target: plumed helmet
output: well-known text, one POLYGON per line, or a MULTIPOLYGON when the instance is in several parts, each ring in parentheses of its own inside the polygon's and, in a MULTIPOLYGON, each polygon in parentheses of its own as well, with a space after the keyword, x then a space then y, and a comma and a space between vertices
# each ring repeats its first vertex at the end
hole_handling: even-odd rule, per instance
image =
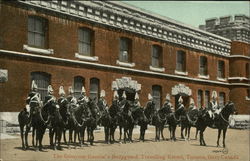
POLYGON ((113 97, 115 98, 119 98, 119 96, 116 90, 115 89, 113 97))
POLYGON ((100 97, 105 97, 105 91, 103 90, 101 90, 100 97))
POLYGON ((170 101, 170 95, 168 93, 166 96, 166 100, 170 101))
POLYGON ((63 86, 60 86, 59 89, 59 94, 60 96, 65 95, 65 92, 63 86))
POLYGON ((194 99, 192 98, 190 98, 190 105, 194 105, 195 103, 194 104, 194 99))
POLYGON ((69 94, 73 94, 74 92, 72 86, 69 86, 68 90, 69 94))
POLYGON ((149 92, 148 96, 148 100, 152 100, 153 98, 151 94, 149 92))
POLYGON ((212 98, 216 98, 215 99, 217 98, 217 93, 218 92, 214 91, 212 93, 212 98))
POLYGON ((125 91, 123 91, 122 98, 125 98, 125 100, 127 96, 126 95, 125 91))
POLYGON ((183 100, 181 95, 178 100, 179 103, 183 103, 183 100))
POLYGON ((139 100, 139 96, 137 92, 136 92, 135 96, 135 100, 139 100))
POLYGON ((49 85, 47 90, 49 94, 50 93, 53 92, 53 89, 51 85, 49 85))
POLYGON ((36 85, 35 80, 32 81, 31 89, 33 90, 38 88, 37 83, 36 85))
POLYGON ((86 93, 85 87, 83 85, 82 88, 81 93, 86 93))

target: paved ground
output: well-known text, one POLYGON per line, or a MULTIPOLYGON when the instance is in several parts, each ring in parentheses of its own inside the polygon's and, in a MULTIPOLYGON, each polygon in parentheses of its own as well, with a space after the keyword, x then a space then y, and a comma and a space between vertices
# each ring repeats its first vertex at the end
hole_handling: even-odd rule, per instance
MULTIPOLYGON (((192 128, 191 139, 192 140, 188 141, 183 140, 178 137, 176 142, 167 141, 155 142, 154 139, 154 129, 151 127, 146 135, 146 142, 140 142, 137 140, 138 136, 138 130, 133 136, 136 142, 132 143, 122 144, 117 143, 109 145, 103 143, 103 132, 95 132, 96 142, 94 146, 86 145, 80 149, 80 147, 68 149, 65 147, 62 151, 49 149, 47 145, 49 144, 48 136, 46 135, 43 142, 45 148, 45 152, 35 152, 33 148, 27 151, 21 150, 21 140, 18 138, 1 140, 1 152, 0 157, 5 161, 56 161, 89 160, 93 161, 95 160, 102 161, 111 160, 115 161, 128 160, 149 160, 153 161, 162 160, 178 161, 187 160, 193 161, 204 160, 211 160, 216 161, 220 160, 249 161, 249 130, 239 130, 229 129, 227 135, 226 144, 227 142, 227 149, 219 148, 216 147, 217 130, 211 129, 208 128, 205 133, 205 138, 207 145, 206 147, 199 146, 199 141, 194 139, 195 130, 192 128)), ((166 128, 164 132, 166 138, 169 138, 169 134, 166 128)), ((176 134, 180 137, 180 130, 178 127, 176 134)), ((118 137, 117 133, 115 137, 118 137)), ((30 141, 31 137, 29 137, 30 141)))

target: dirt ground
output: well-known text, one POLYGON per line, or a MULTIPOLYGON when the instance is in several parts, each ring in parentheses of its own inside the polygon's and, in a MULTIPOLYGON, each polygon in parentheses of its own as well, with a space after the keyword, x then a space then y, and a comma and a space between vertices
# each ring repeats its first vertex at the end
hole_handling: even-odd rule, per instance
MULTIPOLYGON (((104 136, 103 131, 95 132, 95 142, 94 146, 86 145, 83 147, 77 147, 75 150, 73 146, 69 149, 63 144, 63 150, 53 150, 48 148, 49 141, 47 133, 44 137, 43 144, 45 148, 43 152, 36 152, 31 146, 30 150, 24 151, 21 148, 21 138, 11 139, 7 139, 1 140, 1 148, 0 161, 72 161, 81 160, 102 161, 111 160, 115 161, 128 160, 148 160, 153 161, 162 160, 179 161, 188 160, 192 161, 205 160, 211 160, 216 161, 220 160, 249 161, 249 130, 242 130, 228 129, 226 141, 227 149, 216 147, 217 134, 217 130, 213 129, 207 128, 205 134, 206 147, 199 145, 199 141, 194 139, 195 129, 192 129, 191 134, 191 141, 186 141, 180 138, 180 130, 179 126, 176 132, 177 138, 177 142, 168 141, 154 142, 154 128, 148 128, 145 142, 138 142, 139 130, 135 129, 135 134, 133 135, 134 143, 120 144, 121 143, 109 144, 103 144, 104 136)), ((169 138, 169 133, 167 128, 164 131, 165 138, 169 138)), ((116 134, 116 138, 118 138, 118 128, 116 134)), ((31 138, 29 135, 29 145, 31 142, 31 138)))

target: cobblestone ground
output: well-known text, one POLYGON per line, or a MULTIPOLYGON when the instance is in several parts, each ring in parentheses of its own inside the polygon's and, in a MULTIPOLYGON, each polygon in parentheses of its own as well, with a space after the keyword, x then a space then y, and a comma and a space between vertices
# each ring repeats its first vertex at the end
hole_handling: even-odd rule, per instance
MULTIPOLYGON (((45 148, 43 152, 36 152, 31 146, 30 150, 24 151, 21 148, 21 139, 19 138, 1 140, 1 152, 0 157, 4 161, 58 161, 87 160, 96 161, 94 160, 102 161, 111 160, 115 161, 126 160, 152 160, 150 161, 165 160, 177 161, 188 160, 194 161, 203 160, 211 160, 215 161, 222 160, 245 161, 249 161, 249 130, 242 130, 228 129, 226 141, 227 145, 226 149, 216 147, 217 134, 217 130, 213 129, 207 128, 205 134, 206 147, 199 145, 199 141, 194 139, 195 129, 192 129, 191 134, 191 141, 186 141, 180 138, 180 130, 179 126, 176 132, 177 138, 177 142, 172 142, 168 140, 157 142, 154 141, 154 128, 149 128, 145 142, 138 142, 139 130, 135 129, 135 134, 133 135, 134 143, 120 144, 121 143, 109 144, 103 144, 104 136, 103 131, 97 131, 95 134, 95 142, 94 146, 86 145, 83 147, 77 147, 75 150, 73 146, 69 149, 63 144, 63 150, 53 150, 48 148, 49 141, 47 133, 44 137, 43 144, 45 148)), ((169 138, 169 134, 168 129, 164 129, 164 134, 167 139, 169 138)), ((116 138, 118 138, 118 128, 116 134, 116 138)), ((31 143, 31 136, 29 136, 29 143, 31 143)))

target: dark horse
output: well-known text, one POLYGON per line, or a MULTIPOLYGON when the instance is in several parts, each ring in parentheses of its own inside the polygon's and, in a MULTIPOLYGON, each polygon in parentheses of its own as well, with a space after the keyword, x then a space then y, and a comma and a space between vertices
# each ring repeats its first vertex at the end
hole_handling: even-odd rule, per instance
POLYGON ((116 142, 115 141, 115 137, 114 139, 115 131, 120 121, 121 115, 121 109, 119 107, 119 102, 118 100, 114 100, 113 99, 112 104, 109 109, 108 112, 109 110, 109 114, 111 118, 110 122, 109 131, 110 129, 109 134, 109 139, 110 143, 116 142))
MULTIPOLYGON (((190 140, 190 133, 191 127, 196 127, 196 121, 197 123, 198 117, 198 116, 200 112, 198 109, 190 109, 181 116, 180 125, 181 123, 181 137, 182 139, 186 138, 184 139, 190 140), (185 137, 184 137, 183 132, 185 129, 185 137)), ((196 132, 195 139, 197 139, 198 129, 196 128, 196 132)))
POLYGON ((160 135, 164 141, 165 139, 163 133, 164 127, 167 122, 167 117, 171 112, 171 107, 169 106, 165 106, 163 107, 157 111, 154 112, 152 124, 155 126, 155 130, 156 134, 155 135, 155 141, 160 141, 160 135))
POLYGON ((213 124, 216 126, 214 127, 218 129, 218 134, 217 145, 219 148, 219 141, 221 133, 222 130, 223 132, 223 147, 226 147, 225 143, 225 139, 227 130, 229 123, 229 117, 230 115, 235 113, 236 111, 235 107, 233 102, 229 101, 222 109, 218 116, 217 117, 216 116, 214 120, 210 118, 210 117, 207 110, 204 111, 203 115, 199 116, 197 122, 197 127, 200 132, 200 145, 202 146, 206 146, 206 143, 205 143, 203 134, 207 126, 212 127, 213 124))

